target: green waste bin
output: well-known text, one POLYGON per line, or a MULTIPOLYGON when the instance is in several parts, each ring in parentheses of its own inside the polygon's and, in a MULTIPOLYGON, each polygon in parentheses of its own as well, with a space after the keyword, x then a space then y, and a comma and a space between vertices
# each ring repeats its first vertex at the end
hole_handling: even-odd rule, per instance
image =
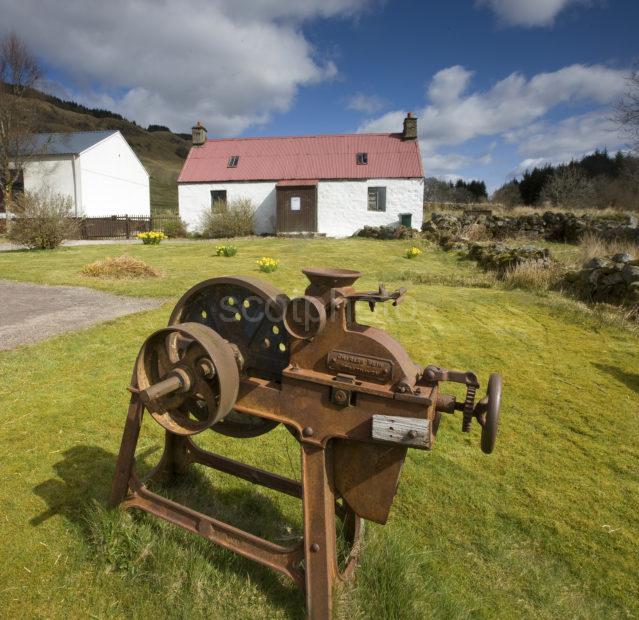
POLYGON ((403 213, 399 215, 400 219, 400 224, 405 227, 410 228, 412 228, 412 213, 403 213))

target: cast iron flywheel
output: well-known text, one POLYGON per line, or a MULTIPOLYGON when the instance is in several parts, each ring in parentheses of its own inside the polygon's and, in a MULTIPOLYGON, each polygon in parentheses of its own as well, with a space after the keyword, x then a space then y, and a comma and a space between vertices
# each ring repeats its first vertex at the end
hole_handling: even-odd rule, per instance
MULTIPOLYGON (((218 277, 199 283, 186 292, 176 305, 169 320, 169 325, 190 322, 200 323, 213 329, 224 339, 236 346, 240 354, 242 371, 244 375, 279 381, 282 370, 288 366, 290 354, 290 338, 284 325, 284 315, 289 299, 284 293, 269 283, 256 278, 246 277, 218 277)), ((216 431, 232 437, 255 437, 272 430, 278 423, 267 419, 251 416, 233 410, 222 420, 211 428, 216 431)))

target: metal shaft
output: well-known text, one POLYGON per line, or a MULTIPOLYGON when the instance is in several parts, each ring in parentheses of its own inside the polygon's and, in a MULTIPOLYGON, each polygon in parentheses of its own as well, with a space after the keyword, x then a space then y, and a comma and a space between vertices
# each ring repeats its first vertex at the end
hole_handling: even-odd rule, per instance
POLYGON ((158 383, 151 386, 140 392, 140 396, 143 402, 147 403, 154 400, 171 393, 185 388, 188 381, 187 377, 182 377, 176 373, 163 380, 158 383))

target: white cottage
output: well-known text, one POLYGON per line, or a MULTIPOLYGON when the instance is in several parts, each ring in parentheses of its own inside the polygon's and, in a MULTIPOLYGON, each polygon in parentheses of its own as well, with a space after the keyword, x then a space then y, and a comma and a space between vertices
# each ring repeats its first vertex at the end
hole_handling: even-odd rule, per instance
POLYGON ((366 225, 406 225, 421 229, 423 202, 423 169, 417 137, 417 119, 409 113, 405 119, 402 133, 363 133, 359 134, 221 139, 206 139, 206 130, 199 122, 193 129, 193 145, 178 179, 179 209, 181 218, 192 228, 197 229, 202 213, 219 200, 228 201, 249 198, 255 206, 255 232, 268 234, 317 232, 336 237, 350 236, 366 225))
POLYGON ((25 191, 37 191, 45 188, 70 197, 73 203, 74 214, 89 217, 99 217, 117 215, 150 215, 150 199, 149 174, 119 130, 82 132, 38 134, 35 151, 39 156, 30 159, 23 169, 23 176, 20 185, 25 191))

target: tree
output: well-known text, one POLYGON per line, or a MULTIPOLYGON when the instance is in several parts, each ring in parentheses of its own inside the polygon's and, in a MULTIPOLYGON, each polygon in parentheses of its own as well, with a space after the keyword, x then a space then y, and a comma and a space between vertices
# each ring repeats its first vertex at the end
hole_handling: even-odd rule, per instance
POLYGON ((594 190, 592 182, 583 172, 580 168, 573 164, 558 167, 545 183, 540 194, 541 201, 550 201, 554 207, 560 206, 567 208, 586 208, 592 205, 594 190))
POLYGON ((474 198, 476 202, 481 202, 486 201, 488 197, 485 182, 476 180, 472 180, 466 184, 466 188, 470 191, 474 198))
POLYGON ((615 119, 618 124, 629 136, 634 149, 639 153, 639 69, 634 69, 627 78, 628 84, 628 89, 626 95, 617 103, 616 110, 615 119))
POLYGON ((42 73, 36 59, 14 32, 0 40, 0 185, 4 199, 8 228, 10 224, 10 217, 14 187, 21 177, 26 164, 43 149, 43 145, 38 143, 35 133, 35 111, 32 100, 28 96, 28 91, 36 85, 42 73))
POLYGON ((492 201, 503 205, 508 208, 512 208, 521 204, 522 200, 521 192, 519 187, 519 183, 515 180, 504 184, 493 193, 492 197, 492 201))
POLYGON ((434 177, 427 177, 424 181, 424 203, 439 203, 452 202, 452 194, 451 185, 445 181, 434 177))
POLYGON ((553 167, 549 165, 540 168, 536 167, 531 170, 526 170, 519 184, 519 187, 524 205, 533 205, 539 202, 541 192, 548 179, 553 175, 553 167))

